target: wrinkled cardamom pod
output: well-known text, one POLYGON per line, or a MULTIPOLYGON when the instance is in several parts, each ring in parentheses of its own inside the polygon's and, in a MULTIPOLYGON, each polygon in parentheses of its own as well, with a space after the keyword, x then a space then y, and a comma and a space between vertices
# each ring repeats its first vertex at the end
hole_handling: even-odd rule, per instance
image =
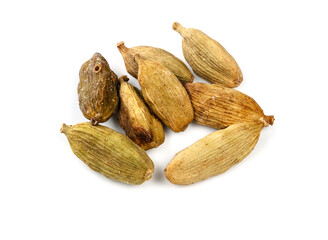
POLYGON ((229 126, 235 123, 248 122, 262 122, 265 126, 272 125, 274 121, 274 117, 264 115, 262 108, 256 103, 254 99, 234 89, 226 88, 216 84, 196 83, 186 83, 185 87, 190 97, 194 109, 195 117, 194 119, 196 123, 203 125, 212 127, 217 129, 221 129, 229 126))
POLYGON ((161 64, 171 70, 181 82, 193 82, 194 77, 186 65, 179 59, 172 54, 162 49, 153 47, 145 46, 140 46, 129 48, 125 47, 124 42, 118 42, 117 46, 119 50, 122 55, 126 68, 129 74, 130 74, 137 79, 138 73, 138 65, 134 57, 138 53, 142 58, 152 60, 161 64))
POLYGON ((213 39, 211 38, 201 31, 196 29, 182 27, 179 23, 175 22, 173 25, 173 29, 179 33, 182 37, 182 45, 184 57, 193 70, 195 74, 212 83, 222 84, 227 87, 237 87, 242 82, 243 78, 241 70, 233 57, 227 52, 223 46, 213 39))
POLYGON ((141 148, 126 136, 107 127, 99 125, 98 126, 94 126, 89 123, 81 123, 73 126, 69 126, 64 123, 60 131, 65 134, 70 144, 73 153, 92 169, 102 174, 108 178, 125 183, 132 184, 140 184, 149 179, 151 179, 154 169, 153 163, 144 150, 141 148))
POLYGON ((99 53, 95 53, 90 60, 89 60, 82 65, 79 75, 80 79, 78 86, 79 105, 82 112, 85 117, 90 120, 93 125, 97 125, 99 123, 107 121, 111 115, 115 112, 118 103, 118 99, 116 87, 117 81, 117 76, 110 68, 108 63, 104 57, 99 53))
POLYGON ((164 171, 167 179, 172 183, 182 185, 192 184, 220 174, 226 171, 235 164, 240 162, 253 150, 259 138, 263 125, 262 123, 254 122, 249 123, 240 123, 232 125, 225 129, 216 131, 199 140, 187 148, 176 154, 164 171))
POLYGON ((163 143, 165 138, 164 132, 162 124, 158 118, 152 114, 146 105, 139 89, 136 88, 127 82, 129 80, 125 75, 119 78, 120 86, 119 94, 120 100, 120 107, 118 113, 119 124, 124 130, 129 138, 130 138, 135 142, 141 147, 146 150, 156 147, 163 143))
POLYGON ((138 74, 138 79, 144 99, 150 108, 163 123, 175 132, 179 132, 185 130, 194 117, 193 109, 188 95, 184 87, 171 71, 162 65, 151 60, 145 60, 137 54, 135 57, 139 67, 138 74))

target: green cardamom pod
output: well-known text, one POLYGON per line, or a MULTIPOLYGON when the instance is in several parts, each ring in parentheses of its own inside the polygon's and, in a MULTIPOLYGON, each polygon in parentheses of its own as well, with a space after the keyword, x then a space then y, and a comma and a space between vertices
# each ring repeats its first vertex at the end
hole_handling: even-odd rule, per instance
POLYGON ((126 136, 107 127, 99 125, 94 126, 89 123, 81 123, 73 126, 69 126, 64 123, 60 131, 65 134, 70 144, 73 153, 92 169, 102 174, 108 178, 121 182, 129 184, 140 184, 151 178, 154 170, 154 166, 152 160, 147 156, 146 152, 126 136))

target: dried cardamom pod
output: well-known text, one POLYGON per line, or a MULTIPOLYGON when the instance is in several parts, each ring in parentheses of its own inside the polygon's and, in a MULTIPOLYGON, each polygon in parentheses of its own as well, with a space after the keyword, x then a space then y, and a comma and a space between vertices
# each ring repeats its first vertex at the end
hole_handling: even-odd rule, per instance
POLYGON ((234 89, 226 88, 216 84, 196 83, 186 83, 185 87, 190 97, 194 109, 195 117, 194 119, 196 123, 218 129, 224 128, 236 123, 247 122, 262 122, 265 126, 272 125, 274 121, 274 117, 264 115, 262 108, 257 104, 253 98, 234 89))
POLYGON ((129 138, 135 142, 141 147, 146 150, 157 147, 164 142, 165 137, 163 128, 162 124, 158 118, 152 114, 146 105, 139 89, 136 88, 127 82, 129 80, 125 75, 119 78, 120 86, 119 94, 120 100, 120 107, 118 113, 119 124, 124 130, 129 138))
POLYGON ((194 117, 193 109, 188 95, 184 87, 171 71, 162 65, 151 60, 145 60, 137 54, 135 57, 139 67, 138 74, 138 79, 144 99, 150 108, 162 122, 175 132, 179 132, 185 130, 194 117))
POLYGON ((237 87, 242 82, 243 78, 241 70, 233 57, 227 52, 223 46, 213 39, 211 38, 201 31, 196 29, 182 27, 179 23, 175 22, 173 25, 173 29, 179 33, 182 37, 182 45, 184 57, 193 70, 195 74, 212 83, 222 84, 227 87, 237 87))
POLYGON ((60 131, 65 134, 70 144, 73 153, 92 169, 102 174, 108 178, 125 183, 132 184, 140 184, 149 179, 151 179, 154 169, 153 163, 144 150, 141 148, 126 136, 107 127, 99 125, 98 126, 94 126, 89 123, 81 123, 73 126, 69 126, 64 123, 60 131))
POLYGON ((116 110, 118 102, 117 90, 116 89, 117 80, 117 76, 110 68, 108 63, 104 57, 99 53, 95 53, 90 60, 89 60, 82 65, 79 75, 80 79, 78 86, 79 105, 82 112, 85 117, 90 120, 93 125, 97 125, 99 123, 107 121, 109 118, 116 110))
POLYGON ((138 74, 138 65, 134 57, 137 53, 138 54, 145 59, 152 60, 161 64, 171 70, 181 82, 193 82, 194 77, 186 65, 179 59, 172 54, 162 49, 153 47, 145 46, 140 46, 129 48, 125 47, 124 42, 118 42, 117 46, 119 50, 122 55, 127 70, 133 77, 137 78, 138 74))
POLYGON ((240 123, 232 125, 225 129, 216 131, 201 139, 185 149, 176 154, 164 171, 167 179, 172 183, 182 185, 192 184, 220 174, 226 171, 235 164, 241 162, 254 148, 259 138, 263 125, 262 123, 254 122, 249 123, 240 123))

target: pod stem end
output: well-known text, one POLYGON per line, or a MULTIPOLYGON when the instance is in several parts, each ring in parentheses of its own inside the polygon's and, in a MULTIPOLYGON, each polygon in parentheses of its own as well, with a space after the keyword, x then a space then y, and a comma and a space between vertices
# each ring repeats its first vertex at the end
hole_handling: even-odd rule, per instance
POLYGON ((260 122, 263 122, 261 123, 265 126, 263 127, 268 127, 269 125, 273 125, 274 121, 275 120, 273 115, 269 115, 271 116, 265 116, 261 118, 260 117, 260 122))
POLYGON ((120 52, 127 52, 128 50, 128 49, 125 45, 123 41, 117 43, 117 48, 118 48, 120 52))
POLYGON ((268 124, 273 125, 275 119, 273 115, 268 115, 270 116, 265 116, 265 119, 268 124))
POLYGON ((128 75, 122 75, 119 79, 120 84, 121 84, 128 81, 130 79, 126 76, 128 75))
POLYGON ((66 133, 70 127, 71 126, 69 126, 64 123, 63 122, 61 129, 60 128, 60 133, 62 133, 66 134, 66 133))
POLYGON ((177 22, 174 22, 172 26, 173 30, 177 31, 180 35, 181 34, 183 29, 184 29, 182 25, 177 22))

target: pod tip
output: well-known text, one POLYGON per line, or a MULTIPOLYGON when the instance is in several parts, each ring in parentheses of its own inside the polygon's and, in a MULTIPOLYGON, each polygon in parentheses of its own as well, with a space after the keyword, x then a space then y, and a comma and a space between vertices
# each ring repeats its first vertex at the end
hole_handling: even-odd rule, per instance
POLYGON ((194 75, 191 75, 190 82, 191 84, 194 80, 194 75))
POLYGON ((103 57, 99 52, 95 52, 92 57, 93 58, 102 58, 103 57))
POLYGON ((234 86, 232 87, 238 87, 241 83, 243 80, 243 76, 241 73, 234 81, 234 86))
POLYGON ((93 118, 91 120, 91 125, 95 126, 98 125, 99 121, 97 120, 99 119, 93 118))
POLYGON ((61 129, 60 128, 60 133, 62 133, 66 134, 67 130, 71 127, 69 126, 64 123, 63 122, 61 129))
POLYGON ((167 168, 165 168, 164 170, 164 174, 166 177, 167 173, 167 168))
POLYGON ((174 22, 172 26, 173 30, 174 30, 181 34, 181 32, 183 29, 182 25, 177 22, 174 22))
POLYGON ((265 126, 263 127, 268 127, 269 125, 273 125, 274 121, 275 120, 273 115, 269 115, 271 116, 265 116, 261 118, 260 117, 260 122, 263 122, 261 123, 265 126))
POLYGON ((168 171, 168 167, 170 166, 167 166, 164 170, 164 174, 167 180, 173 184, 179 185, 183 185, 183 184, 178 182, 172 175, 170 171, 169 169, 168 171))
POLYGON ((191 82, 186 82, 184 84, 183 82, 183 86, 186 88, 187 92, 189 88, 193 86, 193 83, 191 82))
POLYGON ((273 115, 269 115, 271 116, 265 116, 265 119, 268 124, 273 125, 275 119, 273 115))
POLYGON ((153 168, 150 168, 146 171, 145 176, 145 180, 147 180, 151 179, 153 174, 154 170, 153 168))
POLYGON ((120 52, 123 52, 127 51, 128 48, 126 47, 124 41, 121 41, 117 43, 117 48, 118 48, 120 52))
POLYGON ((128 75, 122 75, 119 79, 120 84, 121 84, 128 81, 130 79, 126 76, 128 75))

